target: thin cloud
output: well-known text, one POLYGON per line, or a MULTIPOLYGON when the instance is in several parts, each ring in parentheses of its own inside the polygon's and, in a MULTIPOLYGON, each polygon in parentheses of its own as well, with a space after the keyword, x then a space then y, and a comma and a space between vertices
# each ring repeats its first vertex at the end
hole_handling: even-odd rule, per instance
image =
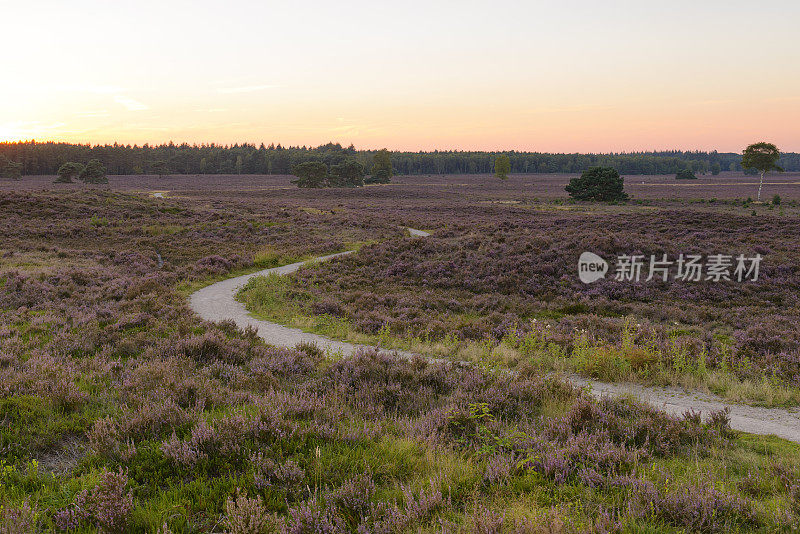
POLYGON ((532 114, 566 113, 578 113, 596 111, 607 111, 614 108, 611 106, 574 106, 572 107, 545 107, 526 110, 525 113, 532 114))
POLYGON ((698 105, 702 106, 713 105, 722 105, 734 103, 738 101, 734 99, 711 99, 707 100, 692 102, 691 101, 690 105, 698 105))
POLYGON ((59 122, 47 124, 40 121, 14 121, 0 124, 0 129, 17 131, 23 133, 33 133, 45 130, 53 130, 65 126, 65 122, 59 122))
POLYGON ((125 128, 129 130, 146 131, 169 131, 169 128, 161 126, 155 126, 151 124, 143 123, 134 123, 132 124, 128 124, 125 128))
POLYGON ((339 135, 359 135, 361 130, 366 126, 359 123, 353 119, 351 119, 344 117, 336 117, 337 126, 331 126, 328 130, 339 135))
POLYGON ((98 94, 111 94, 118 93, 125 90, 117 86, 95 85, 84 85, 82 86, 77 86, 73 87, 73 90, 88 92, 98 94))
POLYGON ((27 138, 32 138, 44 135, 51 131, 62 129, 66 124, 62 122, 47 124, 37 121, 15 121, 13 122, 0 123, 0 141, 12 141, 27 138))
POLYGON ((114 101, 128 109, 130 111, 141 111, 149 109, 148 106, 138 101, 126 96, 120 95, 114 96, 114 101))
POLYGON ((223 94, 232 94, 245 93, 256 92, 274 88, 278 87, 278 85, 254 85, 252 86, 231 87, 225 88, 220 88, 216 91, 223 94))
POLYGON ((774 98, 764 99, 763 102, 768 103, 776 103, 795 102, 800 101, 800 96, 791 96, 787 97, 778 97, 774 98))
POLYGON ((126 89, 118 86, 108 85, 86 84, 73 84, 59 84, 51 86, 39 85, 38 88, 48 92, 56 91, 61 92, 76 92, 98 94, 116 94, 124 92, 126 89))
POLYGON ((93 111, 75 112, 75 116, 86 118, 97 117, 107 117, 111 114, 106 110, 99 110, 97 111, 93 111))

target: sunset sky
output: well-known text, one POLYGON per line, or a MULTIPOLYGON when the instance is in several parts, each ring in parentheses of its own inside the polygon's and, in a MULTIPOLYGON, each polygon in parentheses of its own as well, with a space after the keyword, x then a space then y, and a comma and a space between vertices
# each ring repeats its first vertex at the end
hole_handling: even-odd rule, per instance
POLYGON ((727 1, 709 0, 631 1, 563 0, 559 2, 456 1, 352 2, 68 1, 0 1, 4 29, 0 33, 0 140, 32 139, 98 143, 241 142, 318 145, 332 140, 361 148, 527 150, 558 152, 598 152, 680 148, 739 152, 750 141, 774 141, 783 151, 800 151, 800 4, 797 0, 727 1))

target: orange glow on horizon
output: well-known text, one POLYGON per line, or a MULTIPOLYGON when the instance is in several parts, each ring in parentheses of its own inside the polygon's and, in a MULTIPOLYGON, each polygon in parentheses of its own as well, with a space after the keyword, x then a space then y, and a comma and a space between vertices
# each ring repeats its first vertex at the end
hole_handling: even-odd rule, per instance
POLYGON ((32 0, 7 7, 8 26, 0 36, 0 46, 15 53, 4 55, 4 83, 0 85, 0 141, 31 139, 93 144, 242 143, 316 146, 331 141, 363 148, 402 150, 510 150, 552 152, 625 152, 671 149, 737 152, 754 140, 770 140, 786 152, 800 152, 800 71, 789 67, 800 63, 794 21, 800 19, 800 2, 777 0, 758 7, 759 16, 771 18, 768 27, 752 26, 753 9, 737 2, 676 0, 666 5, 617 0, 601 5, 585 0, 562 5, 501 1, 495 6, 464 3, 455 11, 447 2, 412 0, 402 6, 352 0, 346 14, 337 6, 313 0, 301 7, 280 3, 232 2, 245 17, 218 17, 219 5, 207 0, 164 5, 153 0, 128 5, 89 0, 68 3, 32 0), (94 30, 63 37, 64 28, 91 20, 94 30), (264 32, 262 20, 277 21, 264 32), (748 27, 746 36, 733 30, 748 27))

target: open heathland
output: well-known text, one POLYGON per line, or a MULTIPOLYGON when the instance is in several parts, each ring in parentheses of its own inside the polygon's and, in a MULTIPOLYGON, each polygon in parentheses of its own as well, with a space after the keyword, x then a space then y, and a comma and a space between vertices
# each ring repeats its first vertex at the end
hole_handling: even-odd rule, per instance
POLYGON ((514 177, 501 185, 488 176, 398 177, 392 185, 346 190, 303 191, 287 188, 287 177, 110 177, 109 186, 49 185, 53 178, 26 178, 0 191, 0 531, 157 532, 462 532, 789 531, 800 527, 800 449, 789 442, 731 432, 723 412, 703 421, 694 412, 675 418, 628 399, 596 399, 550 375, 554 368, 647 381, 693 379, 698 386, 727 387, 752 401, 793 403, 797 382, 796 311, 796 189, 783 184, 781 205, 748 203, 745 192, 689 195, 661 199, 632 191, 633 200, 623 205, 570 203, 563 190, 566 174, 547 185, 527 185, 539 177, 514 177), (450 355, 452 361, 405 360, 371 350, 343 359, 309 346, 277 348, 228 322, 209 324, 192 315, 185 298, 193 289, 227 276, 349 249, 358 251, 284 278, 256 281, 241 296, 262 313, 347 336, 368 336, 387 345, 412 343, 428 356, 450 355), (577 256, 585 249, 599 253, 760 253, 764 257, 758 282, 711 284, 600 282, 586 287, 577 280, 577 256), (408 237, 405 226, 434 231, 425 240, 408 237), (478 366, 458 363, 467 352, 478 366))

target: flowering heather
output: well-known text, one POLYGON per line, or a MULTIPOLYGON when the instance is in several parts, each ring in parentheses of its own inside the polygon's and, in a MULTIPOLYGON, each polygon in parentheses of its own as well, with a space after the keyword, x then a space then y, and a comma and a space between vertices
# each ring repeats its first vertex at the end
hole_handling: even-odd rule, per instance
POLYGON ((727 366, 741 377, 774 370, 776 377, 790 382, 794 359, 794 209, 786 196, 787 216, 742 217, 739 205, 586 207, 534 200, 539 184, 486 185, 465 177, 465 184, 425 185, 400 177, 395 185, 349 190, 302 191, 277 189, 274 182, 211 191, 178 177, 172 198, 154 199, 138 192, 134 178, 121 189, 7 190, 0 193, 0 524, 0 531, 216 532, 605 532, 625 530, 780 531, 799 525, 797 450, 777 440, 743 439, 729 429, 724 412, 703 423, 694 413, 676 418, 627 400, 599 400, 544 373, 534 363, 535 355, 605 355, 610 362, 622 354, 642 370, 653 369, 652 354, 675 361, 704 352, 708 366, 727 366), (346 359, 331 358, 315 347, 275 348, 229 321, 207 324, 190 313, 184 296, 196 286, 241 269, 262 268, 342 249, 360 243, 360 252, 285 279, 290 311, 343 320, 375 341, 409 334, 527 355, 516 373, 470 365, 401 358, 368 349, 346 359), (765 258, 764 283, 751 286, 642 287, 584 286, 574 283, 572 249, 585 246, 597 251, 681 249, 687 253, 707 243, 727 252, 759 246, 765 258), (425 240, 404 237, 402 225, 437 230, 425 240))
POLYGON ((635 517, 657 516, 678 527, 682 527, 695 532, 729 532, 737 526, 756 526, 758 522, 749 502, 742 498, 719 491, 713 488, 689 486, 684 488, 678 488, 667 494, 660 493, 652 483, 634 483, 635 495, 629 504, 629 514, 635 517))
POLYGON ((37 531, 38 518, 39 512, 26 500, 18 507, 12 507, 0 510, 0 534, 27 534, 37 531))
POLYGON ((223 521, 223 525, 230 534, 264 534, 270 531, 271 521, 261 497, 248 498, 247 495, 237 494, 235 499, 229 497, 226 503, 226 513, 223 521))
POLYGON ((62 530, 73 530, 87 522, 97 527, 100 532, 112 533, 117 532, 124 532, 129 516, 133 509, 133 495, 131 491, 127 490, 128 478, 121 468, 118 472, 103 471, 97 484, 92 490, 85 490, 78 494, 70 506, 57 512, 55 519, 56 527, 62 530))
POLYGON ((488 224, 479 219, 471 225, 460 219, 426 239, 390 240, 361 249, 359 253, 314 268, 302 269, 282 289, 299 314, 336 317, 345 321, 355 331, 381 339, 384 335, 435 342, 445 340, 481 342, 534 333, 541 336, 542 344, 553 343, 571 352, 580 332, 586 332, 592 347, 619 346, 624 333, 626 317, 636 318, 632 341, 642 356, 627 354, 621 358, 630 371, 653 375, 664 369, 681 371, 681 352, 694 362, 702 355, 708 369, 720 369, 742 378, 773 377, 800 388, 800 316, 795 313, 800 292, 800 247, 794 231, 797 218, 767 215, 757 218, 725 213, 707 214, 685 209, 652 210, 640 213, 584 213, 580 211, 546 212, 508 207, 488 224), (621 254, 655 255, 702 254, 763 254, 758 281, 646 282, 618 282, 611 276, 587 286, 577 278, 577 259, 582 251, 592 251, 609 259, 621 254))
POLYGON ((276 487, 285 489, 288 493, 293 494, 298 493, 301 489, 306 476, 305 472, 294 460, 288 460, 282 463, 277 462, 258 453, 251 458, 251 462, 254 472, 254 485, 259 489, 263 489, 269 487, 276 487))

